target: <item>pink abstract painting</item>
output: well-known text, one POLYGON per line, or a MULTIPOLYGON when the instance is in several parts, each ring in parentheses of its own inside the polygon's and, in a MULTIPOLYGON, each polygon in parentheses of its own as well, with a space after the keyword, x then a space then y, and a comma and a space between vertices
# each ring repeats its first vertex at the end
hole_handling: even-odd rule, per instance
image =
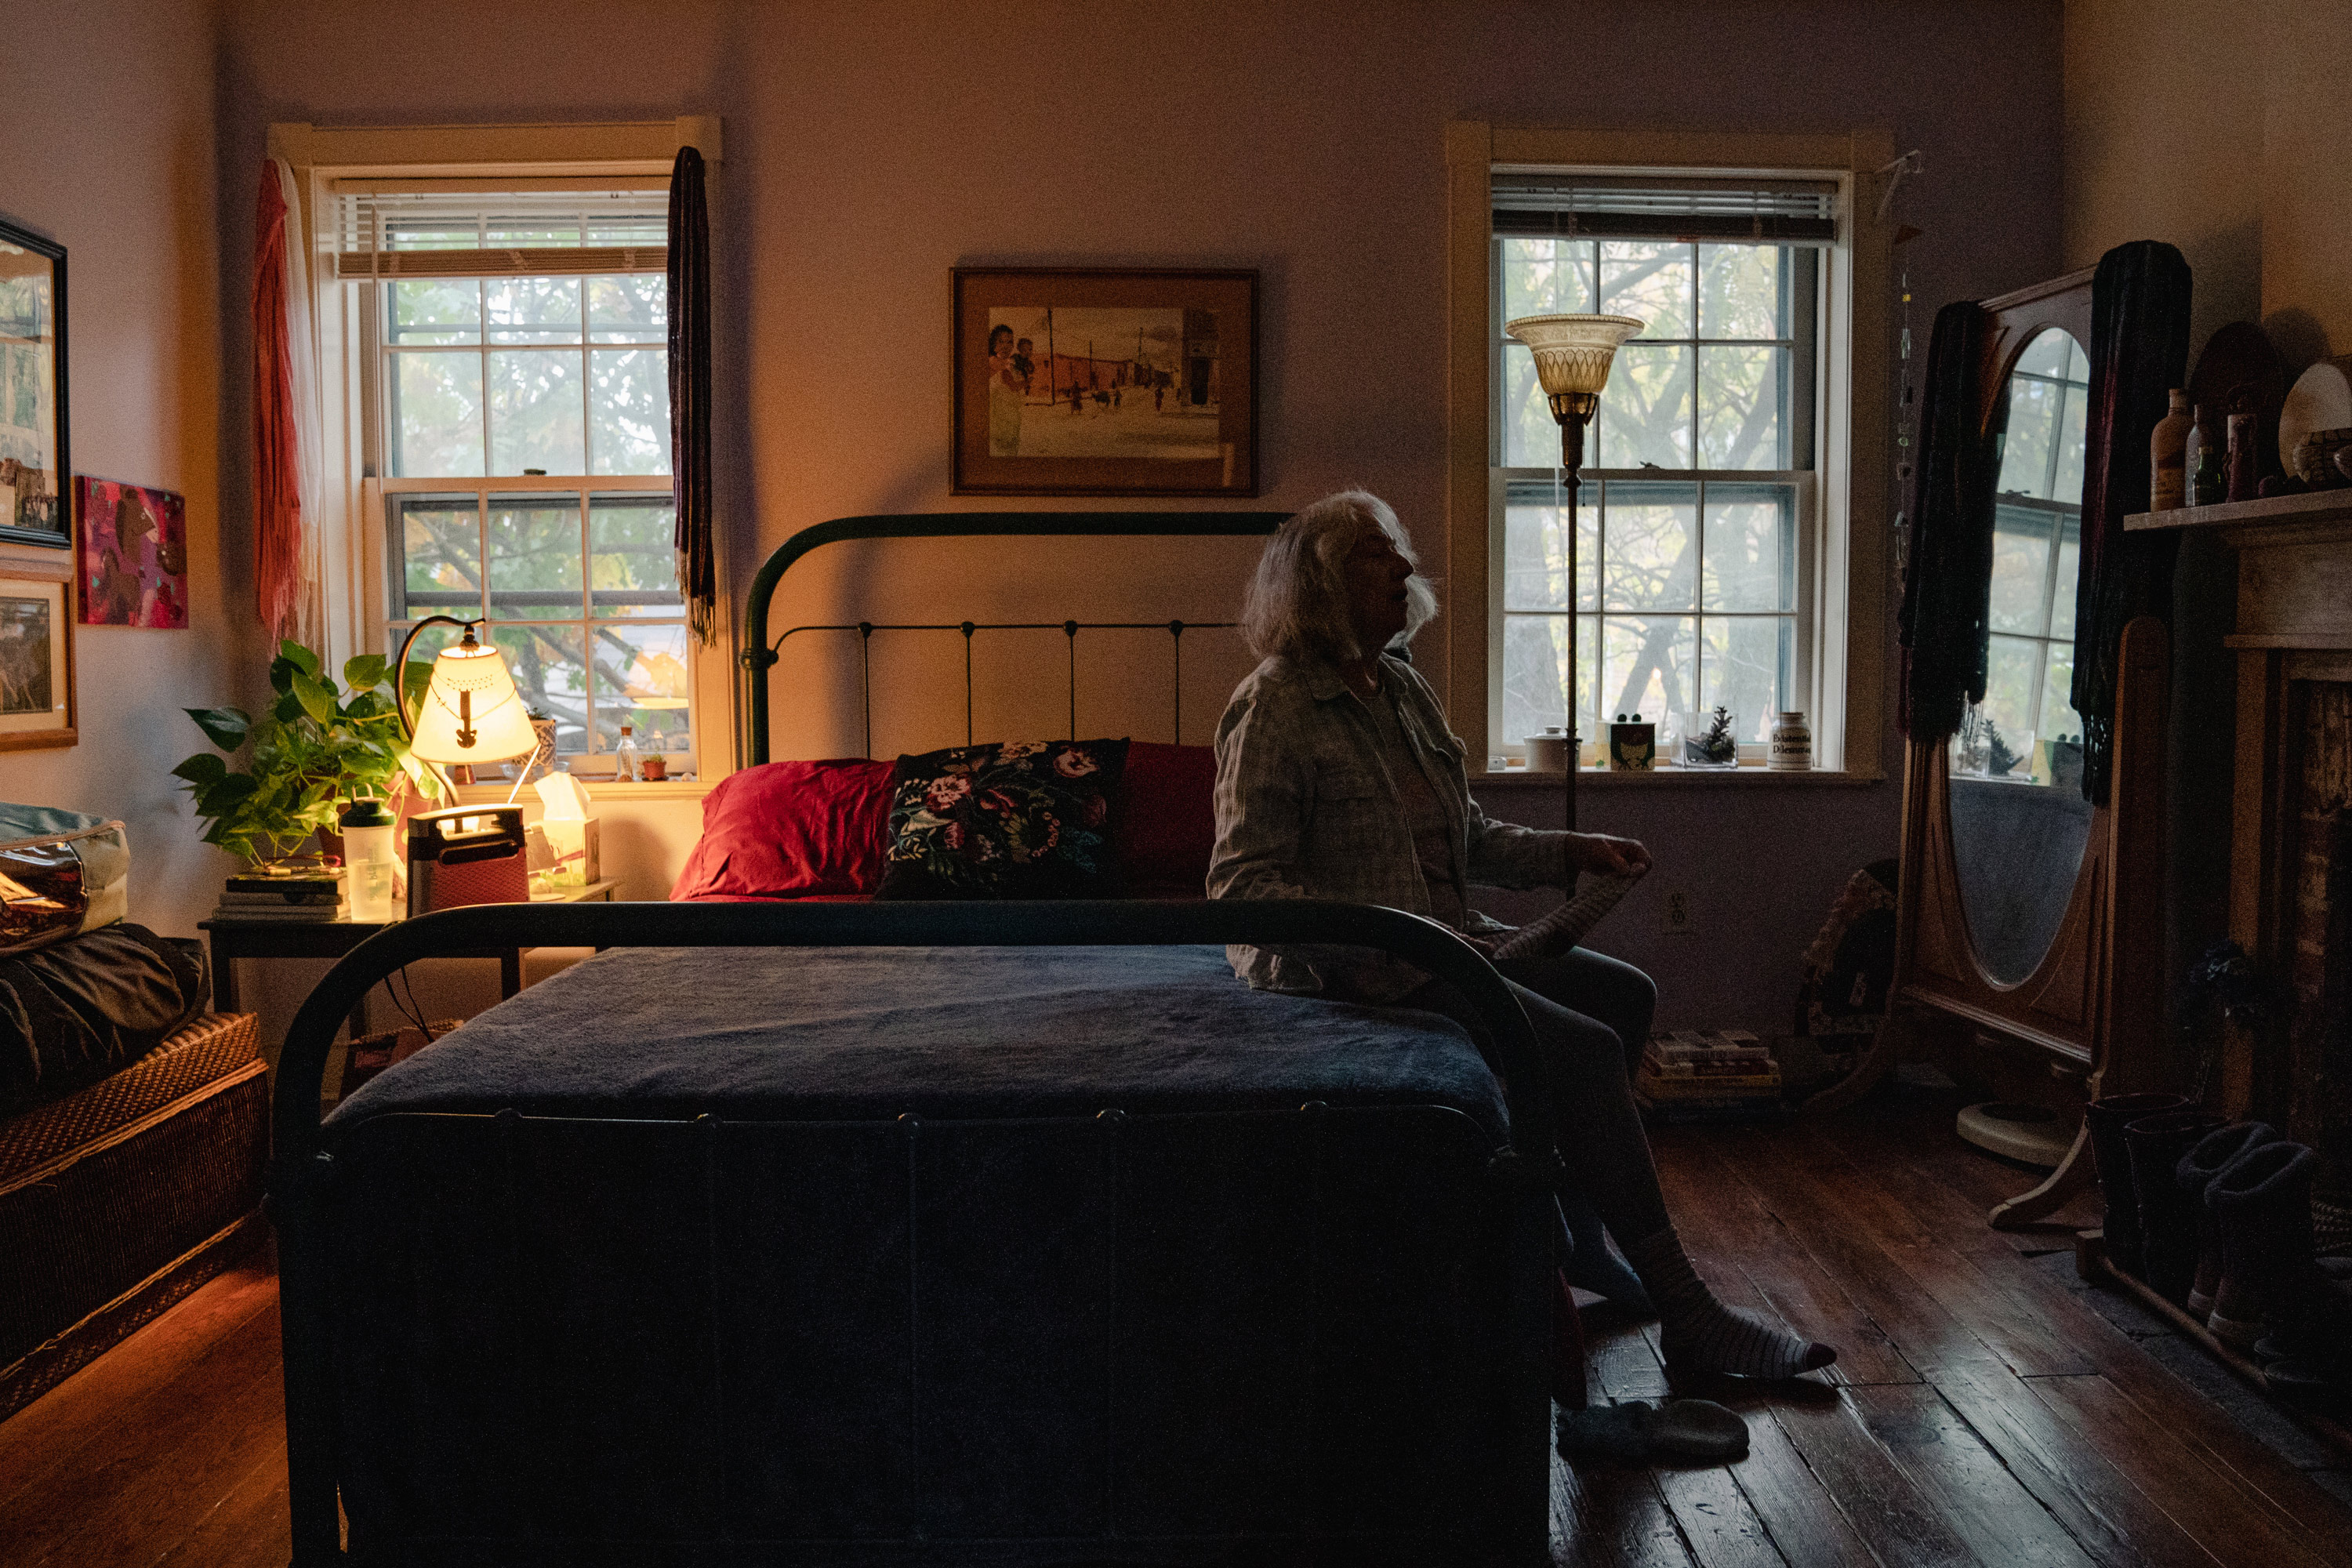
POLYGON ((185 509, 184 498, 173 492, 79 475, 77 479, 79 527, 80 624, 184 629, 188 625, 185 509))

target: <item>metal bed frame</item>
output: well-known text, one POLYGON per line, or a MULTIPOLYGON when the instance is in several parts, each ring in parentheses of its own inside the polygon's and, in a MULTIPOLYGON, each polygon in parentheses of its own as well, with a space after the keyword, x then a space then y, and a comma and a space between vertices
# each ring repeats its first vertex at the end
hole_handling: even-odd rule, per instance
MULTIPOLYGON (((1442 925, 1392 909, 1312 901, 906 902, 878 905, 655 903, 487 905, 450 909, 391 924, 341 959, 301 1004, 278 1059, 268 1205, 278 1234, 290 1516, 295 1568, 341 1563, 330 1241, 337 1139, 322 1126, 320 1092, 340 1026, 369 989, 410 963, 431 957, 520 945, 593 947, 1076 946, 1346 943, 1388 952, 1458 987, 1487 1026, 1482 1047, 1503 1087, 1511 1122, 1508 1142, 1493 1151, 1486 1168, 1508 1210, 1508 1473, 1494 1479, 1503 1515, 1494 1534, 1507 1561, 1549 1562, 1552 1279, 1557 1177, 1549 1067, 1510 987, 1479 952, 1442 925)), ((944 536, 963 533, 1260 533, 1280 521, 1278 513, 1057 514, 850 518, 802 531, 771 556, 753 584, 740 661, 753 689, 775 657, 765 628, 769 601, 785 568, 817 544, 845 538, 944 536)), ((746 692, 747 745, 752 761, 766 757, 765 693, 746 692)), ((730 1542, 695 1542, 696 1561, 731 1562, 730 1542)))
POLYGON ((1079 631, 1165 629, 1171 634, 1173 668, 1172 742, 1181 742, 1181 638, 1186 629, 1228 628, 1233 623, 1081 622, 880 624, 865 622, 792 626, 771 639, 768 629, 774 594, 785 573, 810 552, 826 543, 857 540, 993 536, 1247 536, 1272 533, 1289 515, 1282 512, 1194 511, 1191 512, 1014 512, 865 515, 837 519, 799 531, 777 549, 761 566, 750 589, 739 655, 739 710, 738 763, 748 766, 769 762, 770 734, 767 671, 779 661, 782 642, 801 632, 856 632, 860 635, 861 695, 866 755, 872 752, 870 648, 876 632, 961 631, 963 640, 968 745, 971 741, 971 638, 977 631, 1061 629, 1068 640, 1069 740, 1076 736, 1076 640, 1079 631))

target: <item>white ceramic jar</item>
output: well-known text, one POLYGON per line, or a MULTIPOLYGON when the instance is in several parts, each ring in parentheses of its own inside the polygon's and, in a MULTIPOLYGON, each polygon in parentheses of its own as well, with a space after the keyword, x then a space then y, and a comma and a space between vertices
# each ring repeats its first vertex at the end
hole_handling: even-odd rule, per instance
POLYGON ((1767 763, 1769 771, 1811 771, 1812 764, 1811 736, 1805 714, 1801 711, 1785 711, 1775 714, 1770 731, 1767 763))
POLYGON ((1568 765, 1568 740, 1564 727, 1548 727, 1543 734, 1524 737, 1527 770, 1540 773, 1564 773, 1568 765))

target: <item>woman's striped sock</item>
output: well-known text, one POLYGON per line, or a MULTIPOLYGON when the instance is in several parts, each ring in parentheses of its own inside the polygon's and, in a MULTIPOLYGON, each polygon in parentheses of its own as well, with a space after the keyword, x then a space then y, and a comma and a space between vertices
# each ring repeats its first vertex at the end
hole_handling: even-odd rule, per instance
POLYGON ((1836 1359, 1833 1348, 1780 1330, 1752 1311, 1725 1305, 1715 1297, 1695 1270, 1672 1226, 1627 1247, 1626 1255, 1656 1306, 1662 1321, 1662 1348, 1670 1372, 1676 1374, 1727 1373, 1771 1380, 1784 1379, 1829 1365, 1836 1359))

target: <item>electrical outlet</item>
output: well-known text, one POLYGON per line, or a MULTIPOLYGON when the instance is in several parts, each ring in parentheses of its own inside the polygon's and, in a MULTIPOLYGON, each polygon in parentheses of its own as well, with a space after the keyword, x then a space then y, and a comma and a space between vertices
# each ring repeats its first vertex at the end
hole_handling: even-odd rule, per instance
POLYGON ((1680 888, 1665 890, 1659 918, 1659 930, 1663 934, 1673 935, 1691 934, 1696 930, 1688 893, 1680 888))

